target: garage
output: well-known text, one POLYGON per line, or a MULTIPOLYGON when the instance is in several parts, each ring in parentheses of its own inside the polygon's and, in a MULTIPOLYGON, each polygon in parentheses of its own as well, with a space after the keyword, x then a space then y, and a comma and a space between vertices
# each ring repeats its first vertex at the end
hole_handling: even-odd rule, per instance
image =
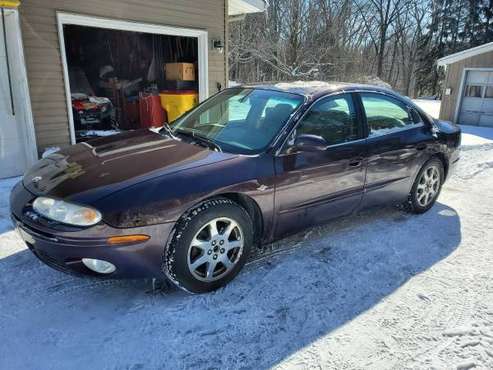
POLYGON ((178 117, 198 104, 200 98, 205 98, 208 87, 206 74, 207 54, 207 35, 204 31, 181 28, 177 28, 67 14, 58 14, 59 27, 67 100, 67 106, 71 107, 70 112, 70 130, 73 143, 82 142, 101 136, 106 136, 125 131, 145 128, 160 127, 165 122, 171 123, 178 117))
POLYGON ((228 82, 228 43, 229 23, 243 18, 245 14, 265 11, 267 4, 265 0, 201 0, 199 7, 197 0, 84 0, 0 0, 4 20, 0 26, 0 158, 0 178, 20 175, 43 154, 100 136, 111 135, 122 131, 149 128, 174 120, 177 116, 226 86, 228 82))
POLYGON ((465 84, 463 90, 463 95, 460 109, 459 120, 460 124, 486 126, 493 126, 493 69, 491 70, 467 70, 465 76, 465 84))
POLYGON ((451 121, 457 124, 484 126, 493 127, 493 41, 479 46, 446 56, 438 60, 437 64, 439 68, 445 68, 445 77, 439 118, 443 120, 451 121))

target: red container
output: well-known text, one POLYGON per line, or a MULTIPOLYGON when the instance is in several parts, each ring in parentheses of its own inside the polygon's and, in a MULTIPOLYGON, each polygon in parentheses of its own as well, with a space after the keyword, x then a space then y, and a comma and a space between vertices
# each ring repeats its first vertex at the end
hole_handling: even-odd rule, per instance
POLYGON ((139 97, 131 97, 127 98, 123 101, 123 105, 121 113, 119 119, 119 128, 126 130, 138 129, 140 126, 140 116, 139 101, 139 97))
POLYGON ((157 127, 162 126, 165 121, 165 114, 163 109, 161 106, 160 99, 159 95, 156 95, 144 93, 140 93, 139 97, 140 119, 140 124, 141 128, 152 127, 157 127))

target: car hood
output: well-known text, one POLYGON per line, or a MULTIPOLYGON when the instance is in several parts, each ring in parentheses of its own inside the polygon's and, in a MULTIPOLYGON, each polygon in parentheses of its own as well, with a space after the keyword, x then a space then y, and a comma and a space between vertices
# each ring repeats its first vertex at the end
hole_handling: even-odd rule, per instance
POLYGON ((53 154, 41 160, 26 173, 23 180, 24 186, 35 195, 45 195, 82 202, 91 202, 133 184, 153 178, 220 162, 234 158, 234 154, 216 152, 200 146, 172 139, 149 130, 140 130, 94 140, 78 144, 53 154))

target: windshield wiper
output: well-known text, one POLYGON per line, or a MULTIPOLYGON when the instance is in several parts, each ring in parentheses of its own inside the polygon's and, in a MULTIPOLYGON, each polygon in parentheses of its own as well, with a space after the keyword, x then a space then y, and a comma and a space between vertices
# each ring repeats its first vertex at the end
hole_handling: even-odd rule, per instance
POLYGON ((218 150, 218 151, 222 152, 222 148, 213 140, 201 135, 199 135, 193 131, 176 129, 175 132, 179 134, 193 138, 194 140, 206 145, 206 146, 211 147, 218 150))
POLYGON ((176 140, 177 139, 175 135, 174 136, 173 132, 167 123, 164 123, 163 128, 163 130, 167 132, 167 133, 171 138, 176 140))

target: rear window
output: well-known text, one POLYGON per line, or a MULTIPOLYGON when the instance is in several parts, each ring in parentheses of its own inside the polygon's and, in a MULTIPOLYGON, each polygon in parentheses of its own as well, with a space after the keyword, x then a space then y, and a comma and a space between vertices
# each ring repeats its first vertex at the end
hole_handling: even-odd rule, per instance
POLYGON ((378 136, 393 132, 414 124, 416 117, 413 118, 406 105, 395 99, 386 95, 369 93, 361 94, 362 101, 365 112, 370 133, 370 136, 378 136))

